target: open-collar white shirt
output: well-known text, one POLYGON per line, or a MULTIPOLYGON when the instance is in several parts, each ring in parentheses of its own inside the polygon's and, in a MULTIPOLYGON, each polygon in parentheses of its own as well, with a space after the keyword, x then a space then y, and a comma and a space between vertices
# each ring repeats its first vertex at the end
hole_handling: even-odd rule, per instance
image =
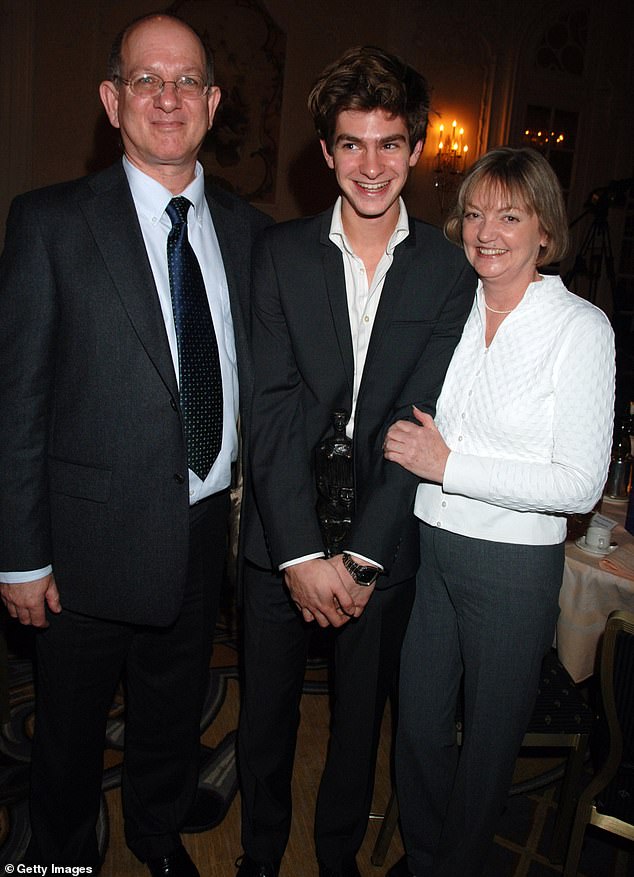
POLYGON ((330 240, 340 249, 343 259, 348 310, 354 355, 354 378, 351 416, 346 431, 349 437, 353 435, 356 406, 372 331, 383 288, 386 275, 393 262, 394 249, 409 235, 409 224, 407 211, 403 200, 399 197, 399 214, 396 226, 388 242, 386 249, 378 263, 370 285, 362 259, 355 254, 347 238, 343 227, 341 211, 342 199, 340 195, 334 206, 329 236, 330 240))

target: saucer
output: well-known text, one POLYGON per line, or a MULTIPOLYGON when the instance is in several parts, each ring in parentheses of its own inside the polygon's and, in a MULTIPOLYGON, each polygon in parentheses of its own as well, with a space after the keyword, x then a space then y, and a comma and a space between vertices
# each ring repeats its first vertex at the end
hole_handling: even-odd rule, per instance
POLYGON ((581 550, 587 553, 597 556, 606 556, 614 551, 618 547, 616 544, 612 545, 605 549, 592 547, 586 544, 585 536, 582 536, 575 540, 576 546, 581 550))

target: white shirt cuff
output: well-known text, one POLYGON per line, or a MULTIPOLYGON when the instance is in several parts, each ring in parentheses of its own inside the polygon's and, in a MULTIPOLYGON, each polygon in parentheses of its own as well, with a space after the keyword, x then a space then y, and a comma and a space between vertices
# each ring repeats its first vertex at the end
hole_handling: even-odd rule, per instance
POLYGON ((309 560, 321 558, 325 557, 325 555, 322 551, 318 553, 316 553, 304 556, 291 560, 285 562, 279 565, 278 569, 281 571, 289 567, 294 566, 309 560))
POLYGON ((52 573, 52 565, 39 569, 30 571, 8 572, 0 572, 0 583, 9 584, 19 584, 26 583, 40 579, 52 573))

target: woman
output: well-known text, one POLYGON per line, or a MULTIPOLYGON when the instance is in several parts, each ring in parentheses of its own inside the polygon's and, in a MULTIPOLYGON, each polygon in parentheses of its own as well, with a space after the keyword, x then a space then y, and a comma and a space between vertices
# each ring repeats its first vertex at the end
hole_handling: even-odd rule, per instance
POLYGON ((531 149, 497 148, 478 160, 460 188, 457 205, 444 230, 449 239, 462 245, 479 278, 476 299, 448 371, 434 418, 414 408, 415 422, 399 421, 390 428, 385 443, 385 457, 421 477, 414 509, 420 521, 421 562, 415 604, 403 648, 396 753, 396 779, 407 862, 391 872, 426 877, 474 877, 481 874, 512 778, 515 761, 534 703, 542 657, 553 640, 564 561, 565 513, 590 511, 602 493, 608 467, 614 400, 614 347, 612 330, 604 312, 567 291, 559 277, 539 274, 538 267, 563 258, 567 244, 566 215, 558 179, 544 158, 531 149), (456 701, 464 693, 464 738, 460 752, 455 743, 456 701))

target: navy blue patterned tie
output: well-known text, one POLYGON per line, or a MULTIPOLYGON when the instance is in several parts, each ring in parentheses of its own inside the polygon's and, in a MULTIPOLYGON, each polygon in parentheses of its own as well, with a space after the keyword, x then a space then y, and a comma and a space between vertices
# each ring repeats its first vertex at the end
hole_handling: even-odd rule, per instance
POLYGON ((170 287, 178 347, 180 396, 187 448, 188 467, 204 480, 220 450, 222 439, 223 411, 222 384, 218 347, 200 266, 188 239, 187 214, 192 202, 180 195, 172 199, 165 210, 173 225, 167 239, 167 255, 170 287))

